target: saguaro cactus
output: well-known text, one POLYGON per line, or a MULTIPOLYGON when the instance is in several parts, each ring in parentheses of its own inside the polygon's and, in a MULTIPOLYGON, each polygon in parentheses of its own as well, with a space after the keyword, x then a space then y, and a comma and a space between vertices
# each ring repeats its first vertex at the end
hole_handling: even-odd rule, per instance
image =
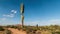
POLYGON ((24 4, 22 2, 21 6, 20 10, 21 8, 21 19, 22 27, 24 27, 24 4))
POLYGON ((38 24, 36 26, 38 29, 38 24))

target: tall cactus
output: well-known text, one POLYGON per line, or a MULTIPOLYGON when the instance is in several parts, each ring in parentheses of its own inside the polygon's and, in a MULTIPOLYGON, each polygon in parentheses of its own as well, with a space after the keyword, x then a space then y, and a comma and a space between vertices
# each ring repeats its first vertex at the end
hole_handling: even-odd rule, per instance
POLYGON ((24 4, 22 2, 21 6, 20 10, 21 8, 21 19, 22 27, 24 27, 24 4))
POLYGON ((38 30, 38 23, 36 26, 38 30))

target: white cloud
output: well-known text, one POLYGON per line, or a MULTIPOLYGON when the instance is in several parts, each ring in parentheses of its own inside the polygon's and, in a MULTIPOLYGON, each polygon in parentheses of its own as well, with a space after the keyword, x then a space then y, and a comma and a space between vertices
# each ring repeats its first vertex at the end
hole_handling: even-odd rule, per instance
POLYGON ((11 9, 11 13, 7 14, 3 14, 2 16, 4 17, 0 18, 0 25, 10 24, 11 23, 12 25, 13 21, 10 21, 7 17, 11 18, 15 17, 15 16, 17 12, 18 11, 12 10, 11 9))
POLYGON ((8 16, 8 14, 4 14, 3 16, 8 17, 14 17, 14 15, 13 14, 9 14, 8 16))
POLYGON ((5 14, 2 16, 7 17, 14 17, 17 12, 18 11, 13 10, 12 9, 10 14, 5 14))
POLYGON ((14 10, 11 10, 11 12, 15 14, 16 13, 18 12, 14 10))

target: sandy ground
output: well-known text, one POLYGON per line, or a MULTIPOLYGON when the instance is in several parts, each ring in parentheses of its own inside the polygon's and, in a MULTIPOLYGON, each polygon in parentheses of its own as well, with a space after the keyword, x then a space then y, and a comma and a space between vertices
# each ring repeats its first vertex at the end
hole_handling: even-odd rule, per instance
POLYGON ((8 28, 8 31, 9 29, 12 33, 13 34, 27 34, 26 31, 24 31, 12 28, 8 28))
POLYGON ((4 31, 0 31, 0 34, 4 34, 4 31))

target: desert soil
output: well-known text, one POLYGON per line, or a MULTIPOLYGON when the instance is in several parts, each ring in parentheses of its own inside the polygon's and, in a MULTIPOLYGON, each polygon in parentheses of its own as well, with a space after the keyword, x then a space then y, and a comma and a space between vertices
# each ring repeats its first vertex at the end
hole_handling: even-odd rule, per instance
POLYGON ((16 29, 12 28, 8 28, 8 31, 9 29, 12 33, 13 34, 27 34, 26 31, 16 29))

